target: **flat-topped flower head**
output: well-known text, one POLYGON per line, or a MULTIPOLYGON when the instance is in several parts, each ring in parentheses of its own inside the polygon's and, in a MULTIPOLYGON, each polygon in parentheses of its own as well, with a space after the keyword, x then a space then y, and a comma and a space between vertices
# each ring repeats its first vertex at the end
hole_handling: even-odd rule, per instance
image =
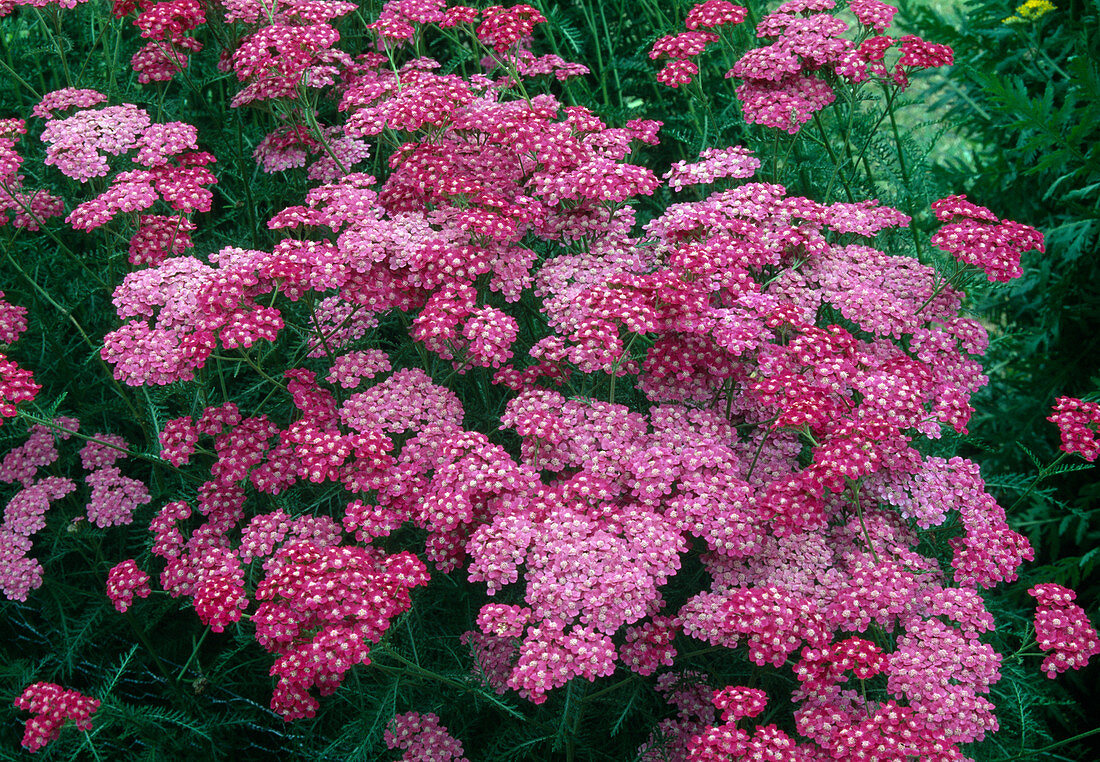
POLYGON ((55 119, 59 116, 56 112, 64 111, 74 107, 87 109, 106 101, 107 97, 96 90, 72 88, 64 88, 44 94, 42 100, 31 110, 34 116, 47 120, 55 119))
POLYGON ((990 281, 1007 281, 1022 275, 1020 260, 1022 254, 1033 249, 1045 253, 1043 234, 1032 227, 1008 220, 999 220, 990 210, 967 201, 964 194, 938 200, 931 205, 939 221, 947 223, 931 238, 932 243, 961 261, 984 270, 990 281))
POLYGON ((1069 397, 1060 397, 1047 420, 1057 425, 1061 439, 1061 449, 1067 453, 1077 453, 1090 462, 1095 461, 1100 455, 1100 441, 1097 436, 1100 425, 1100 403, 1085 401, 1069 397))
POLYGON ((22 745, 31 752, 35 752, 60 736, 62 728, 67 720, 73 720, 77 728, 84 731, 92 730, 92 718, 100 706, 100 701, 53 683, 37 682, 27 687, 15 701, 15 708, 30 712, 33 716, 26 722, 22 745))
POLYGON ((1035 617, 1036 638, 1040 648, 1048 654, 1042 663, 1042 669, 1050 679, 1069 669, 1080 669, 1086 665, 1092 656, 1100 654, 1100 640, 1085 611, 1074 602, 1076 595, 1073 591, 1053 583, 1043 583, 1032 588, 1027 592, 1036 599, 1037 607, 1035 617))

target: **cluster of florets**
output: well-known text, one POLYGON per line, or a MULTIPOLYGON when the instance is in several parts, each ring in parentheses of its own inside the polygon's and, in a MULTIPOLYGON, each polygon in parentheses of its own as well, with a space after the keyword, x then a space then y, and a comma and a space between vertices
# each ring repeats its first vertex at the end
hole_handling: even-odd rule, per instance
POLYGON ((932 237, 932 243, 962 262, 983 270, 991 281, 1008 281, 1023 274, 1019 259, 1023 253, 1032 250, 1045 251, 1043 235, 1034 228, 1014 221, 1000 219, 988 209, 967 201, 965 195, 956 195, 939 200, 932 205, 937 218, 945 224, 932 237))
MULTIPOLYGON (((226 3, 227 21, 259 25, 226 62, 246 85, 235 105, 335 84, 346 122, 341 128, 284 126, 265 138, 255 157, 272 172, 329 159, 302 204, 279 211, 267 227, 292 231, 268 252, 227 247, 202 260, 191 255, 187 218, 146 214, 131 246, 135 259, 151 266, 128 275, 113 296, 123 326, 105 337, 103 356, 129 385, 190 381, 219 345, 230 352, 277 340, 285 324, 279 298, 308 304, 306 353, 320 369, 293 368, 266 378, 291 399, 295 413, 282 423, 223 404, 163 425, 160 456, 174 465, 210 468, 194 502, 166 503, 149 524, 167 593, 190 598, 199 617, 217 633, 250 613, 258 643, 275 656, 273 708, 288 720, 311 716, 352 667, 361 664, 428 577, 427 565, 411 552, 384 553, 379 542, 407 523, 426 533, 422 557, 443 573, 459 570, 511 603, 487 603, 464 638, 491 688, 539 702, 572 679, 595 680, 623 667, 646 676, 673 664, 680 634, 739 651, 758 666, 796 664, 799 744, 772 726, 743 731, 735 725, 765 708, 760 691, 675 685, 667 672, 656 679, 682 714, 662 727, 698 760, 734 755, 855 757, 872 744, 890 758, 953 754, 997 726, 984 696, 999 677, 999 658, 980 639, 992 621, 975 589, 1011 579, 1031 552, 968 460, 925 457, 913 440, 967 429, 971 395, 987 381, 977 360, 988 340, 979 322, 960 316, 964 296, 924 264, 878 249, 876 235, 909 224, 909 216, 873 201, 821 204, 765 182, 750 182, 667 208, 636 238, 631 201, 661 184, 648 168, 625 163, 634 142, 656 143, 657 123, 638 119, 614 129, 584 107, 565 107, 552 95, 512 98, 515 79, 562 70, 558 62, 529 60, 519 48, 542 17, 530 6, 445 9, 441 0, 390 0, 372 30, 390 56, 428 25, 468 24, 509 76, 463 78, 422 57, 400 66, 378 53, 352 60, 333 48, 339 36, 329 22, 354 10, 348 2, 226 3), (409 315, 409 338, 456 369, 493 368, 492 381, 512 391, 499 424, 519 441, 518 458, 463 422, 467 414, 453 390, 366 343, 369 330, 394 311, 409 315), (337 514, 249 513, 248 494, 278 495, 300 484, 329 485, 339 493, 337 514), (566 396, 564 382, 577 373, 635 378, 630 392, 647 398, 646 413, 609 401, 566 396), (941 525, 957 515, 952 577, 919 550, 919 527, 941 525), (349 170, 368 138, 399 134, 385 181, 349 170), (525 354, 512 304, 533 285, 549 328, 525 354), (695 540, 708 584, 672 604, 662 594, 695 540), (569 245, 569 252, 537 264, 531 238, 569 245), (886 688, 871 700, 845 684, 882 675, 886 688), (889 651, 860 636, 878 630, 893 633, 889 651)), ((792 131, 834 95, 823 74, 853 52, 830 0, 791 0, 761 22, 758 34, 774 41, 738 62, 750 118, 792 131)), ((95 147, 81 155, 71 140, 55 159, 88 177, 132 147, 151 173, 195 141, 186 126, 151 125, 131 108, 118 107, 131 136, 114 141, 97 116, 81 117, 95 147)), ((654 52, 683 69, 746 10, 710 0, 691 10, 685 33, 659 39, 654 52)), ((463 753, 432 715, 400 716, 386 738, 410 759, 451 759, 463 753)), ((671 168, 671 187, 751 177, 760 163, 743 148, 730 146, 671 168)), ((112 600, 125 607, 146 590, 140 570, 126 562, 111 572, 112 600)), ((1020 244, 1025 230, 945 199, 935 210, 998 229, 1020 244)), ((867 30, 885 30, 894 9, 874 0, 853 0, 852 11, 867 30)), ((909 39, 901 45, 902 69, 942 62, 945 52, 909 39)), ((85 453, 98 472, 115 468, 103 446, 85 453)), ((120 189, 116 205, 146 209, 120 189)))
POLYGON ((1097 433, 1100 428, 1100 403, 1084 401, 1076 398, 1060 397, 1047 420, 1057 425, 1061 439, 1061 449, 1067 453, 1077 453, 1090 462, 1095 461, 1100 455, 1100 442, 1097 438, 1097 433))
POLYGON ((347 670, 357 664, 369 664, 370 645, 380 640, 393 618, 411 606, 410 589, 428 582, 427 570, 416 557, 406 552, 390 556, 377 549, 351 546, 324 546, 307 540, 285 544, 268 565, 267 575, 254 594, 260 604, 252 618, 259 644, 279 655, 270 672, 279 679, 270 706, 288 720, 314 715, 318 704, 308 691, 316 686, 324 696, 330 694, 340 685, 347 670))
POLYGON ((39 229, 42 220, 63 214, 63 201, 43 189, 30 191, 23 186, 24 178, 19 172, 23 159, 14 149, 27 129, 22 119, 0 119, 0 226, 8 222, 7 215, 2 213, 11 210, 14 214, 13 225, 34 232, 39 229))
MULTIPOLYGON (((45 527, 45 514, 51 504, 74 491, 77 487, 71 479, 55 476, 47 476, 25 486, 8 501, 4 511, 3 522, 0 526, 0 590, 7 599, 25 601, 30 591, 42 586, 43 568, 39 562, 28 556, 32 546, 31 537, 45 527)), ((53 436, 47 432, 45 436, 53 436)))
POLYGON ((133 23, 140 31, 141 38, 151 40, 132 56, 131 65, 140 83, 161 82, 169 81, 188 66, 190 54, 200 52, 204 46, 199 40, 186 34, 206 22, 203 4, 195 0, 125 0, 113 3, 114 16, 121 18, 137 10, 137 15, 133 23))
POLYGON ((342 70, 354 68, 354 62, 349 55, 333 47, 341 36, 330 22, 355 10, 356 4, 337 0, 279 3, 270 8, 265 3, 252 0, 240 0, 226 4, 226 19, 228 23, 239 20, 249 23, 259 22, 259 27, 243 38, 224 64, 246 86, 232 98, 230 105, 234 107, 271 99, 295 99, 299 87, 318 88, 333 85, 342 70))
POLYGON ((648 56, 654 60, 664 57, 668 59, 657 76, 657 80, 671 88, 690 83, 700 70, 691 59, 703 53, 709 45, 719 39, 718 33, 709 30, 722 26, 743 23, 748 10, 725 0, 707 0, 693 7, 686 18, 685 25, 688 31, 662 37, 653 44, 648 56))
MULTIPOLYGON (((16 406, 23 402, 28 402, 35 398, 42 387, 34 382, 34 375, 11 360, 4 353, 0 352, 0 427, 4 418, 14 418, 17 413, 16 406)), ((3 298, 3 291, 0 291, 0 344, 14 344, 26 328, 26 308, 19 305, 14 305, 3 298)))
POLYGON ((752 177, 760 166, 760 160, 755 158, 750 150, 740 146, 733 146, 724 149, 708 148, 701 151, 699 155, 700 161, 691 163, 684 161, 676 162, 663 177, 672 190, 679 190, 686 186, 704 183, 709 184, 720 178, 732 177, 742 179, 752 177))
POLYGON ((53 683, 39 682, 28 686, 15 701, 15 707, 30 712, 33 716, 26 722, 22 746, 33 753, 59 737, 65 722, 72 719, 78 729, 86 731, 91 730, 93 717, 100 705, 100 701, 53 683))
POLYGON ((1038 645, 1044 652, 1051 652, 1044 658, 1042 669, 1052 679, 1068 669, 1079 669, 1086 665, 1092 656, 1100 654, 1100 640, 1085 611, 1074 602, 1076 594, 1071 590, 1053 583, 1044 583, 1031 588, 1027 593, 1035 598, 1037 607, 1034 621, 1038 645))
POLYGON ((84 478, 91 489, 91 497, 86 507, 89 522, 101 527, 132 524, 134 511, 151 501, 151 497, 145 484, 139 480, 123 475, 120 469, 114 465, 116 460, 127 457, 125 440, 120 437, 101 433, 94 436, 81 451, 80 455, 84 468, 89 472, 84 478))
POLYGON ((181 253, 191 245, 187 234, 194 228, 184 215, 211 210, 213 195, 208 186, 218 182, 207 166, 215 160, 211 154, 197 151, 197 128, 181 121, 154 125, 144 110, 131 104, 84 109, 64 118, 54 116, 55 110, 102 101, 94 91, 58 91, 47 95, 39 106, 48 123, 41 137, 47 146, 45 163, 82 182, 107 175, 111 168, 106 157, 133 153, 132 162, 142 168, 116 173, 109 187, 98 196, 76 206, 66 219, 75 229, 90 231, 106 224, 120 213, 145 212, 160 199, 178 214, 174 217, 142 215, 138 230, 131 240, 131 259, 134 263, 155 262, 172 253, 181 253))
MULTIPOLYGON (((857 0, 848 6, 862 28, 858 44, 847 36, 848 24, 833 14, 835 1, 790 0, 762 18, 755 29, 758 37, 772 40, 769 44, 746 52, 725 75, 743 80, 736 91, 746 121, 794 133, 816 113, 836 99, 830 80, 833 73, 856 85, 872 77, 904 89, 911 71, 949 65, 953 58, 949 47, 926 42, 912 35, 897 39, 881 34, 891 25, 896 8, 878 0, 857 0), (897 60, 891 73, 885 62, 887 51, 897 46, 897 60)), ((699 69, 689 58, 699 54, 708 43, 718 39, 714 33, 696 31, 661 39, 650 54, 654 59, 663 52, 673 58, 657 79, 673 86, 689 82, 699 69)), ((695 16, 698 7, 688 16, 688 29, 704 27, 695 16)))
POLYGON ((506 7, 495 5, 482 11, 482 21, 476 29, 476 35, 482 44, 500 54, 507 52, 531 36, 536 24, 545 23, 546 19, 533 7, 523 4, 506 7))
MULTIPOLYGON (((16 405, 33 400, 42 387, 34 381, 32 372, 21 367, 4 354, 0 352, 0 425, 4 418, 14 417, 17 413, 16 405)), ((10 309, 5 315, 12 321, 4 330, 8 336, 17 336, 16 330, 18 313, 10 309)))
POLYGON ((149 575, 138 567, 132 558, 115 565, 108 573, 107 584, 107 595, 116 609, 121 613, 125 613, 133 603, 134 597, 145 598, 151 594, 151 589, 149 585, 149 575))
POLYGON ((370 146, 363 140, 345 135, 342 127, 320 127, 316 134, 303 127, 293 126, 278 129, 266 136, 252 153, 263 170, 269 173, 305 166, 308 157, 316 157, 308 169, 307 176, 310 180, 335 181, 346 175, 352 168, 370 157, 370 146))
MULTIPOLYGON (((41 585, 42 566, 27 555, 31 549, 31 537, 45 526, 45 514, 51 504, 74 491, 77 487, 71 479, 55 476, 38 477, 38 471, 56 462, 60 455, 54 439, 66 440, 78 432, 81 424, 75 419, 59 417, 49 426, 38 424, 32 426, 25 442, 7 453, 0 464, 0 482, 20 482, 23 488, 7 502, 0 532, 0 588, 9 599, 26 600, 27 593, 41 585)), ((126 443, 120 436, 97 434, 89 438, 79 454, 91 492, 86 508, 87 519, 96 526, 103 527, 131 523, 135 509, 151 500, 143 482, 123 475, 114 462, 126 456, 126 443)))
POLYGON ((27 307, 10 303, 4 299, 4 292, 0 290, 0 344, 14 344, 27 327, 27 307))
MULTIPOLYGON (((17 404, 32 401, 41 389, 40 385, 34 382, 32 373, 8 358, 4 353, 0 352, 0 426, 5 419, 17 416, 17 404)), ((26 308, 6 301, 0 291, 0 344, 13 344, 27 328, 26 308)))
POLYGON ((402 762, 469 762, 464 756, 461 742, 452 736, 447 729, 441 725, 439 717, 431 713, 408 712, 394 717, 386 728, 384 735, 385 742, 390 749, 403 749, 404 753, 401 758, 402 762))

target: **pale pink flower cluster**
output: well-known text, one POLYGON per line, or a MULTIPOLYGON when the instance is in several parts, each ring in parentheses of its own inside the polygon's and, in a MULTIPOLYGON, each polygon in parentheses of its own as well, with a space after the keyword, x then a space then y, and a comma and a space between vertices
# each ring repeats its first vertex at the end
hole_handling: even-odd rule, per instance
POLYGON ((663 177, 670 188, 677 191, 688 185, 712 183, 719 178, 732 177, 742 179, 752 177, 760 166, 760 161, 753 156, 751 150, 738 146, 734 146, 725 149, 707 148, 700 152, 699 157, 701 161, 692 163, 681 161, 674 163, 671 168, 663 177))
POLYGON ((18 492, 8 501, 4 511, 3 522, 0 526, 0 590, 8 600, 25 601, 31 591, 41 586, 43 569, 40 563, 27 555, 31 549, 31 537, 45 527, 45 513, 52 503, 64 497, 76 489, 76 484, 72 480, 55 476, 49 476, 38 480, 18 492))
POLYGON ((91 496, 87 506, 87 514, 89 521, 100 527, 132 524, 134 511, 151 501, 151 497, 145 484, 139 480, 124 476, 118 468, 113 466, 104 466, 95 469, 85 477, 85 481, 91 488, 91 496))
POLYGON ((351 352, 338 356, 334 360, 327 379, 330 383, 337 384, 346 389, 354 388, 360 385, 363 379, 370 379, 378 375, 392 370, 388 355, 381 350, 361 350, 351 352))
POLYGON ((0 17, 8 15, 15 7, 25 6, 37 8, 44 8, 56 3, 58 8, 71 9, 88 0, 5 0, 0 5, 0 17))
POLYGON ((71 108, 78 107, 83 110, 88 109, 106 101, 107 97, 103 94, 90 89, 64 88, 59 90, 46 93, 40 102, 32 108, 32 115, 48 121, 59 116, 53 112, 65 111, 71 108))
POLYGON ((92 178, 106 176, 110 168, 104 155, 121 155, 134 148, 144 131, 150 127, 151 121, 144 110, 131 103, 97 109, 84 109, 66 118, 50 120, 40 138, 47 144, 45 164, 56 166, 64 175, 85 183, 92 178))
POLYGON ((463 747, 460 741, 452 736, 446 728, 442 726, 439 717, 431 713, 408 712, 394 717, 386 728, 384 739, 389 749, 403 749, 404 753, 401 758, 402 762, 469 762, 463 755, 463 747))

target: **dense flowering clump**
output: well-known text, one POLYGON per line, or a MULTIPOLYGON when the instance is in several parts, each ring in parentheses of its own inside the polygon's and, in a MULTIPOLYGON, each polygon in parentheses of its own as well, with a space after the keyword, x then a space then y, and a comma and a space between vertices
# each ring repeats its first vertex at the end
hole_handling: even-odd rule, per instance
POLYGON ((64 497, 76 489, 76 484, 72 480, 55 476, 47 476, 18 491, 8 502, 4 511, 3 522, 0 526, 0 590, 8 600, 26 600, 29 592, 41 586, 43 569, 41 564, 28 556, 31 546, 31 537, 45 527, 44 515, 52 503, 64 497))
POLYGON ((359 663, 369 663, 370 644, 379 641, 393 618, 411 606, 410 589, 428 582, 428 572, 416 557, 406 553, 388 556, 377 549, 323 544, 305 539, 295 542, 286 542, 273 557, 266 576, 254 593, 260 604, 252 618, 257 640, 265 649, 279 655, 270 672, 279 679, 270 706, 288 720, 314 715, 318 704, 308 691, 316 686, 324 696, 336 690, 348 669, 359 663))
POLYGON ((545 23, 546 19, 533 7, 523 4, 506 7, 495 5, 483 10, 481 14, 482 20, 476 30, 477 37, 484 45, 500 54, 506 52, 531 35, 535 26, 540 23, 545 23))
POLYGON ((138 480, 123 475, 119 469, 113 466, 104 466, 94 470, 85 477, 85 481, 91 488, 91 498, 87 506, 88 520, 100 527, 130 524, 133 520, 133 514, 136 509, 150 501, 151 497, 145 484, 138 480))
MULTIPOLYGON (((911 216, 873 199, 817 200, 788 190, 781 143, 707 148, 659 175, 633 158, 639 145, 657 145, 660 122, 634 118, 619 127, 557 92, 585 67, 527 49, 541 13, 529 5, 448 8, 445 0, 389 0, 367 30, 367 51, 352 57, 358 8, 345 0, 228 0, 219 8, 234 40, 218 67, 242 83, 231 104, 267 121, 251 151, 259 172, 289 172, 309 190, 256 225, 249 245, 199 227, 197 213, 232 214, 229 188, 215 209, 213 156, 199 150, 200 130, 83 89, 54 91, 38 105, 48 166, 103 191, 72 209, 69 225, 127 242, 131 267, 111 293, 119 325, 104 336, 100 356, 124 385, 172 387, 148 396, 147 447, 97 433, 78 452, 89 490, 83 534, 129 524, 156 495, 147 538, 164 593, 187 602, 210 632, 250 636, 270 655, 271 709, 286 721, 312 717, 352 670, 383 654, 397 662, 418 587, 467 581, 480 592, 460 629, 474 675, 466 689, 540 704, 566 685, 565 705, 577 707, 573 681, 650 675, 670 709, 638 752, 639 759, 954 760, 998 726, 988 694, 1002 675, 982 591, 1013 580, 1034 552, 969 459, 929 455, 928 441, 967 433, 989 335, 967 311, 963 282, 898 249, 911 216), (714 651, 789 681, 786 729, 752 720, 782 710, 764 691, 677 669, 677 661, 714 651), (475 52, 465 63, 427 58, 460 32, 475 52), (140 459, 159 471, 149 485, 126 475, 140 459), (661 183, 696 200, 638 209, 668 197, 661 183)), ((865 82, 881 85, 890 104, 914 70, 950 63, 948 47, 886 35, 897 9, 878 0, 850 0, 844 22, 833 0, 788 0, 757 23, 761 46, 744 52, 729 71, 745 121, 794 134, 842 92, 857 104, 865 82)), ((77 489, 72 479, 43 474, 76 421, 39 425, 0 462, 0 481, 15 485, 0 528, 0 591, 20 601, 41 584, 42 566, 27 556, 49 506, 77 489)), ((953 195, 932 205, 943 226, 932 243, 999 281, 1018 275, 1020 253, 1043 245, 1040 233, 953 195)), ((118 0, 115 15, 130 15, 147 44, 133 59, 139 82, 166 81, 184 69, 211 6, 194 0, 118 0)), ((704 0, 650 49, 668 86, 690 83, 704 52, 750 14, 727 0, 704 0)), ((1083 665, 1100 645, 1069 590, 1039 585, 1036 627, 1048 674, 1083 665)), ((462 747, 432 713, 398 714, 383 738, 407 760, 464 760, 462 747)), ((1096 459, 1100 406, 1063 397, 1055 411, 1065 450, 1096 459)), ((0 122, 0 183, 32 225, 46 209, 18 189, 20 120, 0 122)), ((150 577, 129 553, 107 573, 107 597, 121 613, 151 593, 150 577)), ((0 416, 40 391, 29 374, 0 355, 0 416)), ((0 343, 26 330, 25 311, 0 297, 0 343)))
POLYGON ((1036 599, 1035 627, 1038 644, 1043 651, 1050 652, 1043 660, 1042 669, 1050 679, 1069 669, 1080 669, 1086 665, 1091 657, 1100 654, 1100 639, 1083 609, 1074 602, 1076 594, 1071 590, 1053 583, 1044 583, 1029 589, 1028 593, 1036 599))
POLYGON ((203 46, 200 40, 185 35, 206 22, 203 5, 197 0, 143 0, 137 3, 129 2, 114 3, 114 15, 120 18, 138 8, 138 13, 133 23, 140 31, 141 38, 151 40, 133 55, 131 64, 141 83, 169 81, 188 66, 190 54, 199 52, 203 46))
POLYGON ((28 686, 15 701, 15 707, 29 712, 34 716, 26 721, 22 745, 30 751, 35 752, 60 736, 61 730, 67 720, 72 719, 79 730, 89 731, 92 726, 92 718, 100 706, 99 700, 52 683, 40 682, 28 686))
POLYGON ((49 122, 40 138, 48 145, 45 164, 57 166, 66 176, 85 182, 91 178, 105 176, 110 169, 104 154, 119 156, 134 147, 139 137, 152 123, 145 111, 130 103, 117 106, 107 106, 101 109, 84 109, 64 119, 54 119, 49 122))
POLYGON ((1100 442, 1097 438, 1097 433, 1100 428, 1100 403, 1085 401, 1069 397, 1059 397, 1052 413, 1047 419, 1058 426, 1061 442, 1061 449, 1067 453, 1077 453, 1090 462, 1095 461, 1100 455, 1100 442))

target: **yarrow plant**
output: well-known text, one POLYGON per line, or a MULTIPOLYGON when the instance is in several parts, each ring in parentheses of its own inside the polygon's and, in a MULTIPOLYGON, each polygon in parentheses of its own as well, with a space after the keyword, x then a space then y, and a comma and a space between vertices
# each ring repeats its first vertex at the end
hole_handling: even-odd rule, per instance
MULTIPOLYGON (((28 129, 18 118, 0 126, 0 160, 19 227, 112 253, 104 269, 65 249, 98 280, 94 303, 111 305, 96 338, 10 253, 22 290, 71 320, 104 400, 75 418, 60 414, 69 388, 0 356, 0 411, 21 439, 0 462, 0 481, 12 485, 0 528, 0 588, 30 632, 35 607, 73 595, 59 574, 81 560, 98 618, 124 648, 101 692, 114 728, 136 714, 208 738, 215 704, 239 713, 241 726, 325 756, 398 749, 406 760, 465 760, 539 753, 575 759, 607 742, 606 721, 590 732, 582 714, 609 701, 618 713, 615 748, 640 759, 963 760, 1000 728, 993 696, 1011 661, 1001 656, 997 592, 1037 555, 975 463, 954 447, 970 425, 990 328, 968 312, 968 283, 1010 281, 1045 243, 1041 232, 955 195, 905 210, 859 194, 852 172, 869 162, 846 134, 834 152, 822 114, 833 103, 873 102, 896 129, 895 100, 918 71, 950 65, 952 50, 912 35, 888 36, 897 9, 876 0, 791 0, 765 13, 720 0, 698 3, 649 49, 665 86, 697 86, 699 57, 724 52, 731 68, 715 84, 740 116, 738 141, 718 132, 688 157, 656 167, 644 152, 660 150, 662 123, 648 118, 610 119, 570 95, 589 67, 537 49, 552 12, 542 5, 472 7, 435 0, 389 0, 377 14, 344 0, 196 2, 116 2, 114 17, 137 16, 136 81, 158 88, 156 102, 68 82, 34 101, 34 174, 64 188, 71 201, 25 195, 15 143, 28 129), (820 187, 790 161, 813 121, 820 151, 835 161, 820 187), (302 720, 334 733, 327 748, 281 724, 302 720), (240 128, 219 136, 194 115, 201 104, 240 128), (142 680, 165 690, 141 711, 142 680), (186 99, 194 123, 169 116, 186 99), (241 208, 249 223, 221 230, 241 208)), ((1067 587, 1039 583, 1034 633, 1047 675, 1083 667, 1100 649, 1087 615, 1067 587)), ((34 713, 23 744, 33 752, 59 736, 65 717, 87 732, 99 703, 37 677, 72 669, 70 656, 26 665, 36 680, 15 704, 34 713)), ((1054 412, 1066 453, 1096 459, 1097 404, 1063 397, 1054 412)), ((23 308, 0 299, 0 342, 49 330, 23 308)), ((198 756, 191 738, 172 752, 198 756)), ((897 140, 900 175, 912 171, 897 140)))

